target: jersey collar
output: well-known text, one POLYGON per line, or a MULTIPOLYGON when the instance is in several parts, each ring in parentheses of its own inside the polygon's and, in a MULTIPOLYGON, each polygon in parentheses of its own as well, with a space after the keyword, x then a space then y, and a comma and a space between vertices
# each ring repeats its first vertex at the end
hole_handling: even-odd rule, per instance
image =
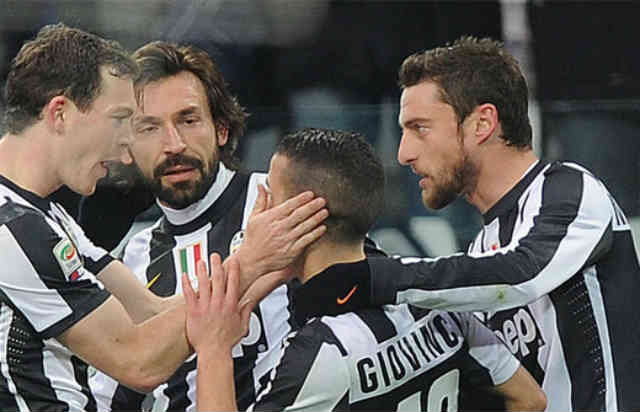
POLYGON ((301 326, 305 324, 308 319, 324 315, 334 316, 364 308, 368 306, 370 301, 370 271, 367 259, 351 263, 344 263, 333 265, 318 274, 296 289, 293 296, 295 321, 301 326))
POLYGON ((524 174, 518 183, 508 192, 493 206, 483 215, 483 220, 485 224, 489 224, 491 222, 498 216, 502 215, 512 208, 525 191, 539 174, 548 164, 547 162, 539 160, 531 166, 529 168, 524 174))

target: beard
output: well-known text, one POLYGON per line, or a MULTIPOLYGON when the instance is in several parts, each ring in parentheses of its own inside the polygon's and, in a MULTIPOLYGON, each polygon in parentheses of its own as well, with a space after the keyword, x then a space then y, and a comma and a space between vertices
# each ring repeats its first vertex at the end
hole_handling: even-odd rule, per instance
POLYGON ((437 176, 433 178, 434 182, 430 192, 422 191, 422 200, 424 205, 428 208, 436 210, 440 209, 450 204, 459 197, 471 192, 475 187, 477 179, 477 168, 468 157, 461 149, 461 155, 460 159, 453 167, 446 171, 441 171, 437 176))
POLYGON ((158 199, 169 207, 178 210, 183 209, 193 204, 203 198, 212 186, 216 179, 219 166, 219 160, 214 152, 210 160, 211 169, 207 172, 202 161, 194 157, 179 154, 168 158, 154 169, 152 178, 148 179, 147 183, 151 190, 158 199), (200 172, 200 177, 196 179, 184 181, 168 185, 163 185, 162 179, 167 169, 178 165, 192 167, 200 172))

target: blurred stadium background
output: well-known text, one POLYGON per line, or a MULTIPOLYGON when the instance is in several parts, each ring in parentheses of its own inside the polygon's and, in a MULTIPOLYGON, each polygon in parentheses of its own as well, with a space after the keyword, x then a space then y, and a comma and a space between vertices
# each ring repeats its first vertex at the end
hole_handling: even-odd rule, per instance
MULTIPOLYGON (((364 132, 383 159, 387 173, 387 209, 372 235, 389 251, 406 255, 441 255, 464 249, 480 226, 480 216, 462 200, 436 213, 422 208, 416 178, 394 159, 400 135, 397 123, 399 91, 396 85, 396 72, 405 55, 449 42, 464 34, 500 38, 519 59, 530 84, 530 113, 534 127, 536 152, 547 159, 575 160, 589 168, 604 180, 636 227, 640 216, 640 55, 638 51, 640 2, 512 0, 491 1, 193 0, 0 0, 0 77, 4 83, 8 65, 24 40, 33 36, 42 25, 61 21, 117 40, 132 50, 154 39, 195 44, 211 53, 220 66, 233 91, 252 114, 241 151, 246 169, 266 170, 273 146, 283 132, 305 126, 334 127, 364 132)), ((138 227, 158 213, 152 209, 139 218, 138 227)))

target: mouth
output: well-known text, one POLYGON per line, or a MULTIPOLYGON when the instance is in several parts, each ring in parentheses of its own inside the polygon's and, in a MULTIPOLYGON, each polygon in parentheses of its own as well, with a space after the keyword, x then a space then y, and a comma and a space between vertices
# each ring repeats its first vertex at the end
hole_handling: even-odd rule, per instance
POLYGON ((169 182, 174 183, 192 179, 197 173, 197 169, 190 166, 179 165, 168 168, 162 173, 162 177, 166 178, 169 182))

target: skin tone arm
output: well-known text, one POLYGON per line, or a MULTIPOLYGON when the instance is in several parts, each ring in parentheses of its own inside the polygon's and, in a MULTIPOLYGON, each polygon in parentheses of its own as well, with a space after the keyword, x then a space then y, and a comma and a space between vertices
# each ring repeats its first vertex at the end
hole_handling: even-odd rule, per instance
POLYGON ((227 264, 227 276, 221 265, 219 255, 213 254, 210 259, 211 277, 207 276, 206 268, 203 261, 197 263, 197 273, 199 289, 197 296, 190 283, 184 275, 182 283, 187 309, 186 331, 189 341, 197 353, 197 396, 196 401, 197 411, 237 411, 233 363, 231 352, 234 345, 247 333, 249 318, 253 304, 239 304, 240 293, 239 286, 239 268, 236 261, 227 264), (215 390, 211 386, 211 382, 216 382, 215 390))
POLYGON ((546 396, 535 380, 524 367, 520 366, 512 377, 505 382, 493 388, 505 398, 505 405, 508 411, 542 411, 546 408, 547 402, 546 396))
MULTIPOLYGON (((327 230, 321 223, 329 214, 324 208, 325 202, 322 198, 314 199, 312 192, 304 193, 276 207, 271 207, 267 192, 260 185, 259 195, 247 226, 244 242, 230 260, 237 260, 242 268, 240 280, 240 289, 243 293, 260 276, 287 266, 309 244, 321 236, 327 230)), ((119 261, 115 261, 107 265, 97 276, 105 286, 124 306, 134 323, 139 323, 167 309, 183 302, 182 296, 174 296, 167 298, 161 298, 151 292, 138 282, 128 268, 119 261)), ((285 281, 281 272, 279 277, 273 273, 270 277, 275 283, 285 281)))

